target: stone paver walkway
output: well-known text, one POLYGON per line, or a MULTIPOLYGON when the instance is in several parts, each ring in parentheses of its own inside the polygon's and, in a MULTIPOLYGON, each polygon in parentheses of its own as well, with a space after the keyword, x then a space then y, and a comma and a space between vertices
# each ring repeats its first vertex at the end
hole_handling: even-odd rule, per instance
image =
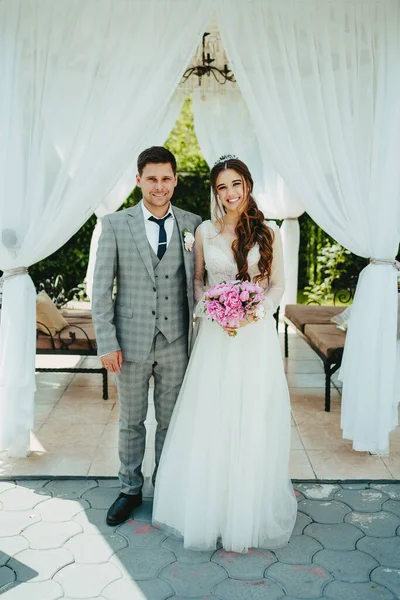
POLYGON ((151 526, 151 499, 146 499, 131 520, 116 528, 110 528, 104 523, 107 509, 118 493, 118 481, 114 479, 87 479, 0 481, 0 594, 7 600, 70 600, 74 599, 99 600, 189 600, 283 600, 308 599, 323 600, 392 600, 400 598, 400 482, 341 484, 295 483, 298 502, 298 518, 292 538, 287 546, 279 550, 255 549, 246 554, 237 554, 219 549, 213 552, 194 552, 185 550, 180 539, 167 535, 151 526))

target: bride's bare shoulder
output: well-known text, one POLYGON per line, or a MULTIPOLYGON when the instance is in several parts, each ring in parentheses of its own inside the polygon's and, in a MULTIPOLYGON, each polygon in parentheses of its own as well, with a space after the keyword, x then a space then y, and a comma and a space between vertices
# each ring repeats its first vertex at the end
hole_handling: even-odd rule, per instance
POLYGON ((211 223, 211 220, 207 219, 209 220, 206 220, 202 221, 201 225, 200 226, 203 230, 207 230, 211 223))
POLYGON ((201 234, 203 238, 205 237, 210 238, 215 237, 215 235, 219 233, 219 232, 215 223, 210 220, 206 220, 201 223, 199 230, 201 226, 201 234))

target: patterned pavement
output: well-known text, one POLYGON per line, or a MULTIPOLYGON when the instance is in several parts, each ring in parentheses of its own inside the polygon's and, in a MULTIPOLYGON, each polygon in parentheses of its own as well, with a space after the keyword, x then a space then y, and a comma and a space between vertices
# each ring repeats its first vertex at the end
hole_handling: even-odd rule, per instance
POLYGON ((99 600, 190 600, 294 600, 298 599, 331 600, 392 600, 400 598, 400 482, 323 484, 302 482, 295 485, 298 502, 298 518, 292 538, 287 546, 279 550, 255 549, 246 554, 237 554, 219 549, 212 552, 196 552, 184 550, 181 540, 151 527, 151 499, 147 499, 131 520, 113 529, 105 524, 106 511, 118 493, 119 484, 115 478, 103 479, 71 479, 0 480, 0 594, 7 600, 70 600, 74 599, 99 600))

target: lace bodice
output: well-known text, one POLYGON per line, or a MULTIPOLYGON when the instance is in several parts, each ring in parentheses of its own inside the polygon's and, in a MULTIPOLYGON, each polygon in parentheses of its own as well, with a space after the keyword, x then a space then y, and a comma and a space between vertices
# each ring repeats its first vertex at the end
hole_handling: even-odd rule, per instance
MULTIPOLYGON (((217 225, 208 220, 203 222, 196 231, 195 254, 195 298, 198 303, 201 299, 206 288, 219 283, 236 278, 237 267, 230 244, 218 231, 217 225), (206 286, 204 286, 204 275, 206 271, 206 286)), ((281 300, 285 288, 282 243, 279 227, 274 223, 267 223, 274 231, 275 236, 273 244, 273 260, 270 281, 259 282, 265 291, 265 308, 269 311, 275 312, 281 300)), ((256 245, 250 251, 248 256, 249 274, 252 279, 259 273, 258 264, 260 255, 258 245, 256 245)))

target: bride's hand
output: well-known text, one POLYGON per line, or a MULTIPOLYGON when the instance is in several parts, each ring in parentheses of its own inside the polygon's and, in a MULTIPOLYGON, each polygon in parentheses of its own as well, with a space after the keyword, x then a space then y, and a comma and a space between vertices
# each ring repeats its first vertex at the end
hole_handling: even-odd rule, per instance
MULTIPOLYGON (((243 327, 247 325, 256 321, 256 318, 252 315, 250 315, 246 318, 248 319, 241 320, 240 323, 239 328, 243 327)), ((228 326, 223 328, 227 333, 232 333, 236 332, 238 328, 228 326)))
POLYGON ((229 334, 235 333, 237 330, 237 328, 233 327, 225 326, 227 327, 223 327, 224 331, 228 333, 229 334))

